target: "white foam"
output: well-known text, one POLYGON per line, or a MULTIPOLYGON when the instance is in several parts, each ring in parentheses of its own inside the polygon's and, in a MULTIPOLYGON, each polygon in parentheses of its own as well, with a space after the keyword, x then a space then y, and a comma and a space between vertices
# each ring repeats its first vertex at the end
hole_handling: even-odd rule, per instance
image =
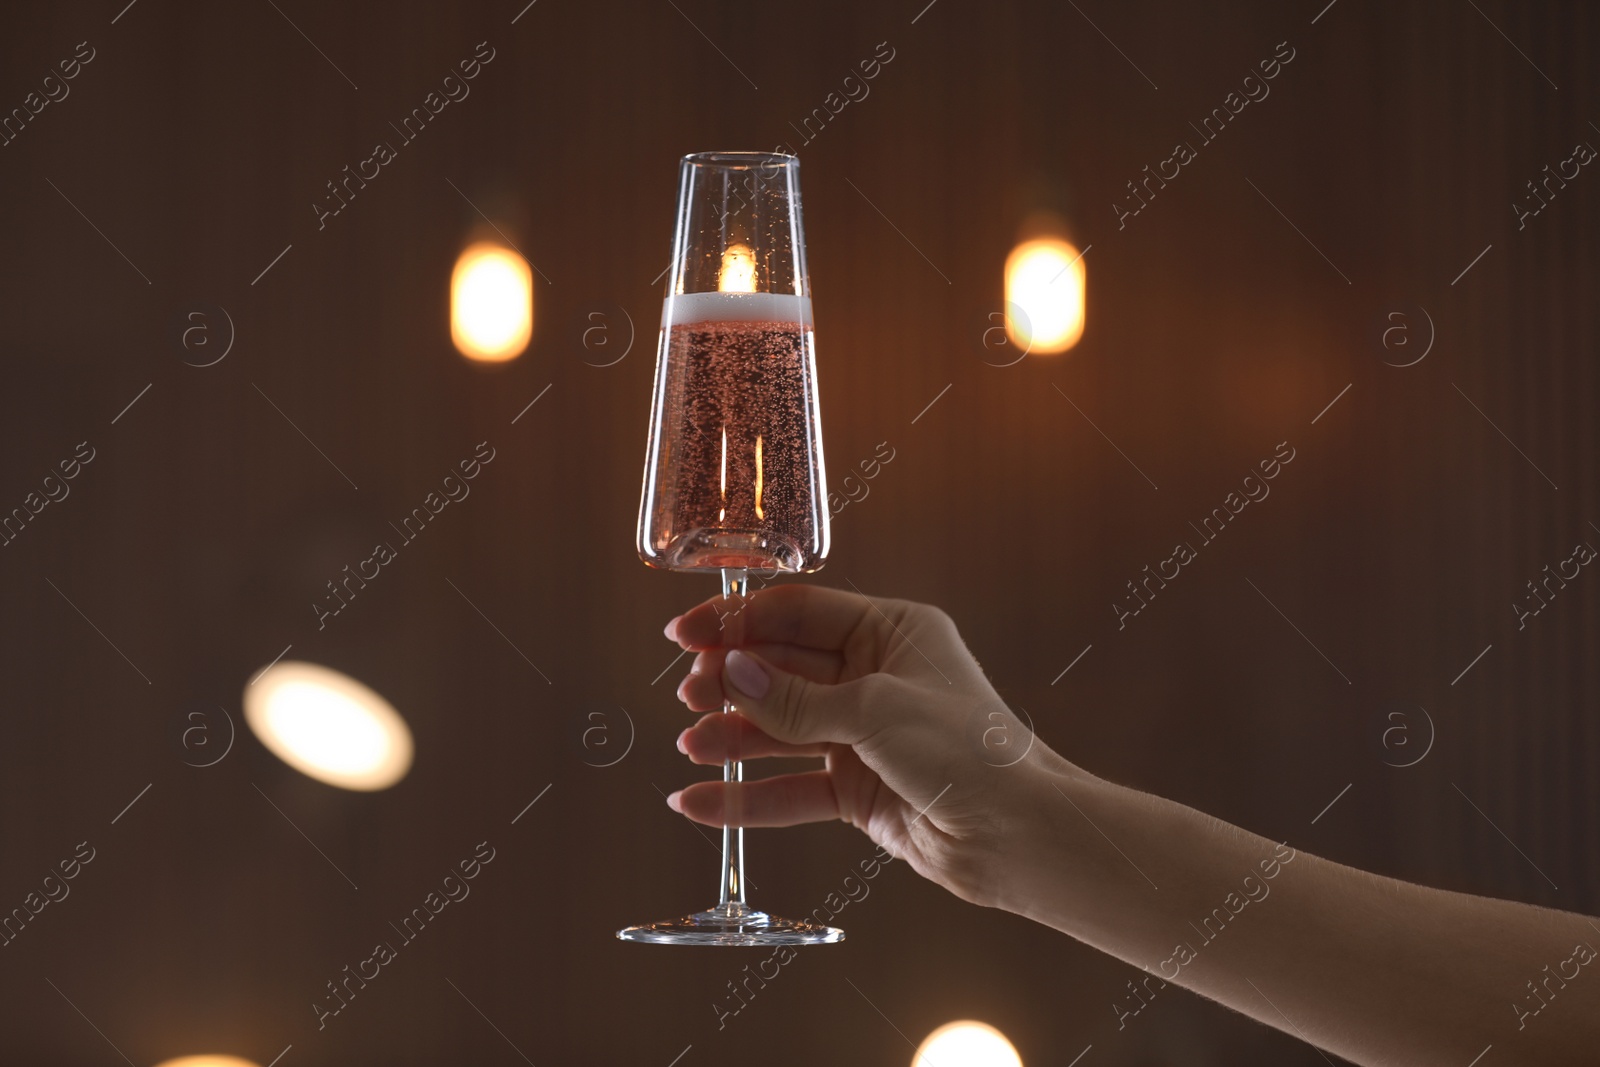
POLYGON ((704 292, 668 296, 663 303, 662 326, 728 321, 794 323, 807 327, 812 327, 812 302, 810 297, 791 294, 770 293, 704 292))

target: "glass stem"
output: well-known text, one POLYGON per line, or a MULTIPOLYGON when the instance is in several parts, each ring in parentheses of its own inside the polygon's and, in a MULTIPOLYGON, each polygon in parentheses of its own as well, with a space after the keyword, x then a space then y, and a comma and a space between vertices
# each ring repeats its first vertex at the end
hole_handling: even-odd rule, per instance
MULTIPOLYGON (((722 867, 718 909, 724 911, 742 911, 746 908, 743 827, 724 824, 722 840, 722 867)), ((742 612, 747 601, 748 575, 745 568, 723 568, 721 572, 723 608, 720 618, 724 648, 738 648, 742 642, 743 623, 742 612)), ((723 777, 725 785, 735 786, 743 781, 743 768, 741 760, 724 760, 723 777)), ((742 799, 738 788, 727 789, 725 817, 730 814, 738 822, 739 803, 742 799)), ((732 702, 725 699, 722 710, 725 715, 735 710, 732 702)))

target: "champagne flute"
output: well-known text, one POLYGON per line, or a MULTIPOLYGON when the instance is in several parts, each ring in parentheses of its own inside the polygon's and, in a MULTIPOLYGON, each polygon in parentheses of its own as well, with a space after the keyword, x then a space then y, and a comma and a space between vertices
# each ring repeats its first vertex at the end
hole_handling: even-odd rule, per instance
MULTIPOLYGON (((796 156, 749 152, 709 152, 682 158, 673 257, 664 301, 637 544, 643 562, 658 569, 721 573, 723 603, 718 609, 726 648, 739 645, 750 572, 799 573, 820 569, 829 547, 827 495, 817 394, 810 288, 805 259, 796 156)), ((842 941, 844 931, 807 920, 782 919, 749 906, 745 893, 743 835, 735 787, 723 833, 719 903, 678 919, 629 927, 617 933, 622 940, 663 943, 727 945, 816 944, 842 941)), ((742 762, 724 762, 724 783, 743 782, 742 762)))

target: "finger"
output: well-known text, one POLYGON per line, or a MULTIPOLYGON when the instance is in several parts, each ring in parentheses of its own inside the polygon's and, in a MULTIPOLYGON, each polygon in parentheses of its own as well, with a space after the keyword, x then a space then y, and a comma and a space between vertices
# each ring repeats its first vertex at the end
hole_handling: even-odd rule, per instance
MULTIPOLYGON (((677 696, 695 712, 719 710, 727 695, 722 688, 721 675, 726 650, 710 649, 698 653, 690 669, 677 688, 677 696)), ((831 684, 837 682, 843 668, 843 660, 839 654, 787 645, 759 645, 749 648, 780 668, 812 680, 831 684)))
MULTIPOLYGON (((864 595, 812 585, 776 585, 753 593, 741 610, 744 644, 781 643, 834 651, 841 650, 852 633, 864 623, 874 625, 883 618, 864 595)), ((707 600, 669 623, 668 636, 687 648, 698 649, 720 647, 726 632, 724 618, 729 609, 721 596, 707 600)))
POLYGON ((839 811, 830 776, 826 770, 779 776, 746 783, 700 782, 668 796, 668 805, 693 821, 712 826, 783 827, 837 819, 839 811))
POLYGON ((794 743, 832 742, 853 745, 869 737, 877 726, 893 717, 889 701, 898 696, 893 679, 877 673, 836 685, 814 682, 798 674, 783 671, 744 649, 733 649, 724 657, 721 678, 723 690, 741 713, 774 739, 794 743))
POLYGON ((809 757, 826 755, 829 746, 822 743, 800 744, 779 741, 772 738, 739 713, 705 716, 679 736, 677 746, 693 763, 704 765, 719 765, 725 760, 747 760, 771 757, 809 757))

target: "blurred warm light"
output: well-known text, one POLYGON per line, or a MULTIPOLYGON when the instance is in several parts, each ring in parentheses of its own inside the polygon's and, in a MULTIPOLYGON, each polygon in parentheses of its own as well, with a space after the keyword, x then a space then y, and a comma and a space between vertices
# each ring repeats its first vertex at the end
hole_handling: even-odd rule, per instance
POLYGON ((334 670, 310 662, 283 661, 258 672, 244 691, 244 714, 249 727, 269 750, 300 772, 331 785, 353 790, 371 791, 389 787, 405 776, 412 762, 413 744, 409 729, 397 711, 379 695, 358 681, 334 670))
POLYGON ((1012 1044, 996 1028, 977 1021, 961 1020, 942 1025, 925 1039, 916 1051, 911 1067, 1022 1067, 1022 1061, 1012 1044))
POLYGON ((258 1067, 253 1061, 229 1055, 193 1055, 167 1060, 156 1067, 258 1067))
POLYGON ((1082 256, 1072 244, 1056 238, 1041 238, 1023 242, 1014 249, 1007 260, 1005 270, 1006 331, 1009 339, 1027 352, 1049 354, 1063 352, 1078 342, 1084 330, 1086 271, 1082 256))
POLYGON ((741 292, 752 293, 756 291, 756 264, 753 250, 747 245, 736 243, 731 245, 724 251, 717 289, 721 292, 741 292))
POLYGON ((454 268, 451 289, 451 328, 454 344, 462 355, 475 360, 495 362, 513 359, 528 346, 532 327, 532 276, 527 262, 515 252, 498 245, 484 242, 471 245, 463 251, 454 268))

